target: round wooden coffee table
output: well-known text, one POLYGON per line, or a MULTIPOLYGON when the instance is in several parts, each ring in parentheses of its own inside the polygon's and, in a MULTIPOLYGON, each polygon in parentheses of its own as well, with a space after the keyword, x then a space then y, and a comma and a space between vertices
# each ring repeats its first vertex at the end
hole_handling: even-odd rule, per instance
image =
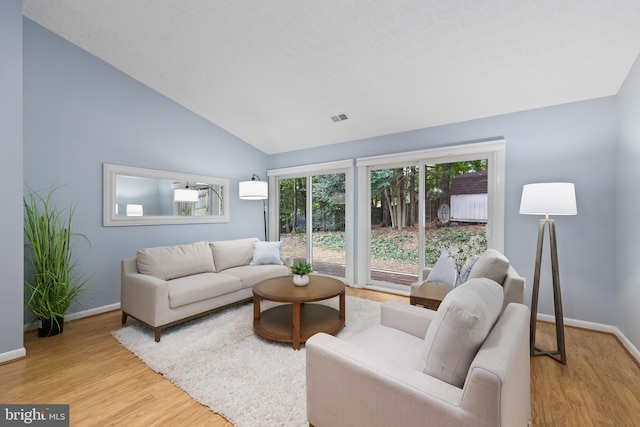
POLYGON ((261 336, 267 339, 280 342, 291 342, 294 349, 299 350, 302 343, 316 333, 321 332, 336 334, 345 324, 345 284, 340 280, 331 277, 318 275, 310 275, 310 280, 308 285, 300 287, 294 285, 292 276, 284 276, 267 279, 256 284, 253 288, 254 316, 254 330, 261 336), (328 299, 339 296, 339 310, 320 304, 307 304, 328 299), (260 312, 260 299, 286 303, 260 312))

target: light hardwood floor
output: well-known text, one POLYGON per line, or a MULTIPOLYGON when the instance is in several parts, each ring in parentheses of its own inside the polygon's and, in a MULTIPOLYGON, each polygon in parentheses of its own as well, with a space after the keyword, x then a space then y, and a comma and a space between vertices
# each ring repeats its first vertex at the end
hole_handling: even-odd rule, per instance
MULTIPOLYGON (((111 337, 110 332, 121 327, 119 310, 75 321, 65 325, 64 334, 48 338, 37 338, 34 333, 28 333, 25 338, 28 357, 0 366, 0 403, 39 403, 46 404, 63 403, 70 404, 71 426, 151 426, 156 425, 179 426, 231 426, 226 420, 190 398, 187 394, 160 375, 150 370, 132 354, 111 337)), ((533 426, 581 426, 609 426, 624 427, 640 426, 640 369, 612 335, 567 327, 566 332, 568 363, 564 366, 547 357, 536 357, 531 360, 531 403, 533 426)), ((408 298, 382 293, 348 288, 348 294, 380 301, 393 299, 408 303, 408 298)), ((541 346, 551 342, 554 332, 550 325, 540 323, 538 341, 541 346)))

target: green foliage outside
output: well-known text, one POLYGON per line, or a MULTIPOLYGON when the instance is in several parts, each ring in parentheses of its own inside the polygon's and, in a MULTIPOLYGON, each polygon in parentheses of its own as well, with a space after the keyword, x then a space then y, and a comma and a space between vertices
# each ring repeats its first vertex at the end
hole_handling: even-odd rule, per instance
MULTIPOLYGON (((392 260, 416 266, 418 262, 418 237, 416 231, 389 231, 389 229, 377 229, 372 231, 371 253, 374 258, 392 260)), ((427 230, 425 255, 427 267, 433 266, 436 262, 443 250, 452 246, 458 246, 468 242, 472 236, 479 236, 482 244, 486 249, 486 234, 484 225, 475 225, 471 226, 445 227, 431 228, 427 230)), ((325 250, 341 252, 345 250, 344 232, 314 232, 313 236, 314 242, 314 247, 325 250)), ((301 233, 292 235, 297 237, 306 246, 306 235, 301 233)))
MULTIPOLYGON (((453 247, 462 247, 473 236, 479 236, 481 245, 486 248, 485 226, 480 224, 448 227, 431 226, 437 223, 437 207, 445 203, 450 203, 449 191, 455 177, 469 172, 486 171, 488 167, 486 159, 448 163, 427 164, 422 170, 416 166, 399 167, 371 170, 371 199, 370 207, 372 230, 371 255, 374 261, 393 261, 385 264, 389 268, 404 268, 408 271, 414 271, 418 265, 419 183, 423 179, 427 205, 436 207, 424 213, 427 224, 425 258, 427 267, 433 266, 443 251, 453 247)), ((283 239, 290 239, 292 248, 306 247, 306 228, 308 219, 312 217, 313 243, 318 250, 344 252, 345 206, 345 173, 311 176, 311 207, 313 216, 307 212, 307 177, 281 179, 279 183, 280 192, 279 205, 279 231, 283 239)))

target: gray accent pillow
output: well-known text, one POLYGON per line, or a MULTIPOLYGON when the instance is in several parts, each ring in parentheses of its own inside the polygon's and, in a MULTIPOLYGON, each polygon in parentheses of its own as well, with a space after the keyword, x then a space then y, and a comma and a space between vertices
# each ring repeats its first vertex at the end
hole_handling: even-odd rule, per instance
POLYGON ((271 264, 278 265, 283 265, 282 256, 281 254, 282 242, 272 242, 256 241, 254 244, 253 258, 252 259, 251 265, 267 265, 271 264))
POLYGON ((472 268, 475 263, 479 258, 480 257, 479 255, 475 255, 468 259, 461 268, 459 284, 465 283, 468 279, 472 268))
POLYGON ((426 282, 438 283, 453 286, 455 285, 457 273, 454 260, 444 251, 440 256, 433 268, 427 277, 426 282))
POLYGON ((470 366, 476 354, 497 320, 501 312, 503 300, 503 289, 498 283, 486 278, 469 279, 469 281, 457 287, 448 293, 439 307, 435 316, 428 328, 424 341, 424 347, 416 369, 462 389, 470 366))

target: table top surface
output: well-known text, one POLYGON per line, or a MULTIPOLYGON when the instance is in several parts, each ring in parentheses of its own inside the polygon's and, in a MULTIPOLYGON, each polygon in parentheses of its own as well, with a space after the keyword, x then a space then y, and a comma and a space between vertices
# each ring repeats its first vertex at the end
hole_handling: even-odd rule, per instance
POLYGON ((267 300, 279 302, 290 302, 290 303, 319 301, 331 298, 339 295, 345 292, 345 283, 336 278, 320 275, 313 274, 309 276, 309 283, 305 286, 295 286, 291 275, 277 277, 264 280, 256 284, 253 288, 253 294, 267 300))
POLYGON ((411 297, 430 299, 441 300, 452 290, 454 289, 453 286, 430 282, 426 282, 411 293, 411 297))

